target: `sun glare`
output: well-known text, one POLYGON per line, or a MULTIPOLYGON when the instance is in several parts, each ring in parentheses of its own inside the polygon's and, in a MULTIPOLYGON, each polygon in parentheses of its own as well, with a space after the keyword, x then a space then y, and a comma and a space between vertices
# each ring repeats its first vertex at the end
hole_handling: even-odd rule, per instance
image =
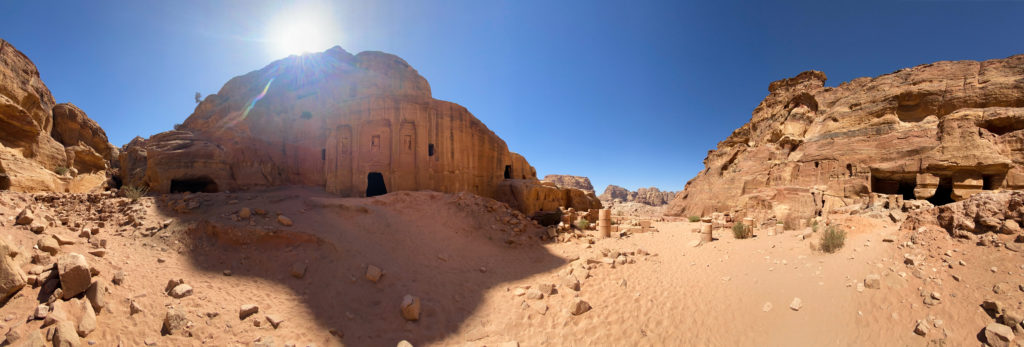
POLYGON ((284 11, 276 17, 269 27, 268 38, 268 48, 271 54, 276 58, 292 55, 322 51, 339 43, 334 41, 336 34, 332 20, 328 16, 330 12, 326 9, 303 8, 284 11))

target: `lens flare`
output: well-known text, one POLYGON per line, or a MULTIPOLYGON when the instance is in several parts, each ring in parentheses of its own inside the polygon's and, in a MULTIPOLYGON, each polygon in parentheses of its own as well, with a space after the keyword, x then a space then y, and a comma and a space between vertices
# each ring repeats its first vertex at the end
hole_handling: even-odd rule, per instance
POLYGON ((270 86, 274 80, 272 77, 267 83, 262 92, 255 97, 246 107, 242 115, 242 119, 245 119, 256 103, 264 97, 269 89, 270 86))

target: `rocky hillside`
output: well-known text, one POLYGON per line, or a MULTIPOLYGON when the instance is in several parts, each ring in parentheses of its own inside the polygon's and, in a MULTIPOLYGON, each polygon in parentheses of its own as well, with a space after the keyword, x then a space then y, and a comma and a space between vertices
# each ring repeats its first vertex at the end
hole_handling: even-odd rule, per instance
POLYGON ((713 212, 726 212, 766 219, 792 220, 809 218, 837 208, 867 202, 872 193, 898 196, 900 201, 925 200, 935 205, 958 201, 981 191, 1024 188, 1024 79, 1024 54, 1007 58, 984 61, 945 61, 908 68, 874 78, 858 78, 835 87, 825 87, 826 74, 818 71, 807 71, 789 79, 771 82, 767 97, 755 108, 750 122, 737 129, 704 159, 705 169, 687 184, 685 189, 672 203, 668 213, 676 215, 708 215, 713 212))
POLYGON ((118 154, 117 149, 109 143, 103 130, 80 109, 72 104, 57 104, 53 96, 41 79, 39 71, 29 58, 6 41, 0 38, 0 190, 69 192, 84 192, 103 186, 107 179, 107 171, 118 154))
POLYGON ((677 193, 669 191, 662 191, 656 187, 644 188, 640 188, 636 191, 629 191, 628 189, 614 185, 608 185, 599 198, 604 204, 609 204, 618 200, 621 202, 633 202, 653 206, 661 206, 667 204, 673 200, 677 193))
POLYGON ((550 174, 543 177, 545 178, 541 181, 553 183, 559 187, 579 189, 592 194, 596 194, 594 189, 588 177, 581 176, 565 175, 550 174))

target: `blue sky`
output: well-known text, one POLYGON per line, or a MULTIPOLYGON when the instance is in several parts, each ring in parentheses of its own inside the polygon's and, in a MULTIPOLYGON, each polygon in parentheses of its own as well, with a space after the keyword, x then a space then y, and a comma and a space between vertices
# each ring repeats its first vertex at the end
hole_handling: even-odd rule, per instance
POLYGON ((7 1, 0 5, 0 36, 32 58, 58 102, 74 102, 106 130, 113 144, 121 146, 137 135, 146 137, 182 122, 194 109, 193 93, 214 94, 229 78, 257 69, 283 56, 282 35, 297 26, 314 28, 323 50, 337 43, 350 52, 377 50, 398 54, 429 80, 435 97, 464 105, 537 168, 539 177, 552 172, 590 176, 599 194, 608 183, 633 188, 651 186, 677 191, 702 168, 705 154, 744 122, 767 92, 768 83, 811 69, 825 71, 831 86, 857 77, 874 76, 938 60, 993 59, 1024 52, 1024 1, 810 1, 798 2, 662 1, 407 1, 262 2, 256 1, 7 1))

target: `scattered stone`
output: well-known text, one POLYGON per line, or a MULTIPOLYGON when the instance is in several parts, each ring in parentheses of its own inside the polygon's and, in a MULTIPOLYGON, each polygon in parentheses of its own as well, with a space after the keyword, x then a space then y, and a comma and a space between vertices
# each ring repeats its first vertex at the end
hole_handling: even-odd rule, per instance
POLYGON ((188 336, 186 329, 189 323, 189 322, 184 312, 178 311, 173 308, 169 307, 166 312, 162 327, 161 334, 164 335, 188 336))
POLYGON ((526 296, 528 299, 537 300, 543 299, 544 295, 539 289, 535 288, 531 288, 526 292, 526 296))
POLYGON ((403 318, 409 321, 415 321, 419 320, 421 307, 421 303, 419 298, 411 295, 405 295, 400 306, 401 310, 401 314, 403 318))
POLYGON ((88 253, 94 256, 99 257, 104 257, 107 252, 107 250, 102 248, 98 249, 93 249, 88 251, 88 253))
POLYGON ((111 281, 111 282, 116 285, 120 285, 124 283, 125 277, 125 273, 122 271, 118 271, 113 274, 111 281))
POLYGON ((573 315, 580 315, 587 312, 592 308, 590 304, 583 300, 578 298, 574 298, 570 305, 570 313, 573 315))
POLYGON ((414 347, 411 343, 405 340, 401 340, 396 346, 397 347, 414 347))
POLYGON ((176 286, 168 293, 171 297, 180 299, 189 296, 193 294, 193 289, 190 285, 182 283, 176 286))
POLYGON ((57 241, 53 238, 49 236, 42 236, 37 242, 37 248, 42 251, 47 253, 52 256, 57 254, 60 250, 60 246, 57 241))
POLYGON ((266 319, 271 325, 274 329, 277 329, 284 320, 281 318, 275 315, 266 315, 265 317, 266 319))
POLYGON ((294 277, 299 279, 303 278, 306 272, 307 268, 307 264, 303 262, 297 262, 292 265, 290 271, 290 275, 294 277))
POLYGON ((791 303, 789 307, 794 311, 798 311, 802 308, 803 304, 801 299, 797 297, 795 297, 791 303))
POLYGON ((1009 288, 1011 288, 1009 284, 1004 282, 999 282, 993 286, 992 291, 996 294, 1002 294, 1009 293, 1011 289, 1009 288))
POLYGON ((365 278, 374 283, 377 283, 382 276, 384 272, 379 267, 372 265, 368 265, 365 275, 365 278))
POLYGON ((50 307, 45 304, 42 304, 38 305, 34 313, 34 318, 37 319, 45 319, 47 316, 49 312, 49 308, 50 307))
POLYGON ((135 300, 130 300, 129 306, 130 310, 130 315, 134 315, 135 314, 140 313, 143 311, 142 309, 135 300))
POLYGON ((244 320, 248 317, 256 313, 258 313, 259 309, 257 305, 251 304, 240 305, 239 314, 239 319, 244 320))
POLYGON ((871 274, 867 276, 866 277, 864 281, 864 287, 872 289, 880 289, 881 283, 881 279, 880 275, 875 274, 871 274))
POLYGON ((57 322, 53 330, 53 335, 51 339, 54 346, 61 346, 76 347, 82 345, 76 328, 70 321, 62 320, 64 321, 57 322))
POLYGON ((770 302, 766 302, 762 307, 763 312, 769 312, 773 308, 773 304, 770 302))
POLYGON ((240 219, 246 219, 250 218, 251 214, 252 214, 250 209, 246 207, 239 209, 238 215, 240 219))
POLYGON ((277 219, 280 224, 284 226, 292 226, 293 224, 292 220, 289 218, 283 215, 278 215, 277 219))
POLYGON ((89 302, 82 302, 83 310, 84 312, 80 320, 77 328, 77 332, 78 336, 82 337, 86 337, 97 328, 96 312, 94 310, 92 306, 89 302))
POLYGON ((18 214, 15 221, 15 225, 28 225, 32 223, 35 219, 34 215, 33 215, 31 209, 25 208, 18 214))
POLYGON ((57 234, 52 234, 51 237, 55 239, 59 245, 72 245, 76 243, 76 240, 71 238, 64 237, 63 235, 57 234))
POLYGON ((90 303, 93 309, 97 313, 102 312, 102 310, 106 305, 105 294, 106 296, 106 287, 104 282, 99 280, 93 280, 91 284, 86 291, 86 297, 90 303))
POLYGON ((914 333, 921 336, 925 336, 928 334, 929 330, 928 326, 925 321, 921 320, 919 320, 916 325, 914 331, 914 333))
POLYGON ((576 291, 580 291, 580 283, 578 279, 574 276, 570 275, 562 276, 562 286, 570 289, 576 291))
POLYGON ((549 283, 545 284, 541 284, 537 285, 537 289, 543 294, 545 295, 549 295, 554 294, 554 285, 549 283))
POLYGON ((30 231, 36 234, 40 234, 45 230, 45 226, 41 224, 37 223, 32 223, 30 226, 30 231))
POLYGON ((84 256, 76 253, 69 253, 58 257, 57 262, 58 271, 61 288, 63 290, 62 299, 67 300, 80 294, 86 291, 92 282, 90 268, 84 256))

